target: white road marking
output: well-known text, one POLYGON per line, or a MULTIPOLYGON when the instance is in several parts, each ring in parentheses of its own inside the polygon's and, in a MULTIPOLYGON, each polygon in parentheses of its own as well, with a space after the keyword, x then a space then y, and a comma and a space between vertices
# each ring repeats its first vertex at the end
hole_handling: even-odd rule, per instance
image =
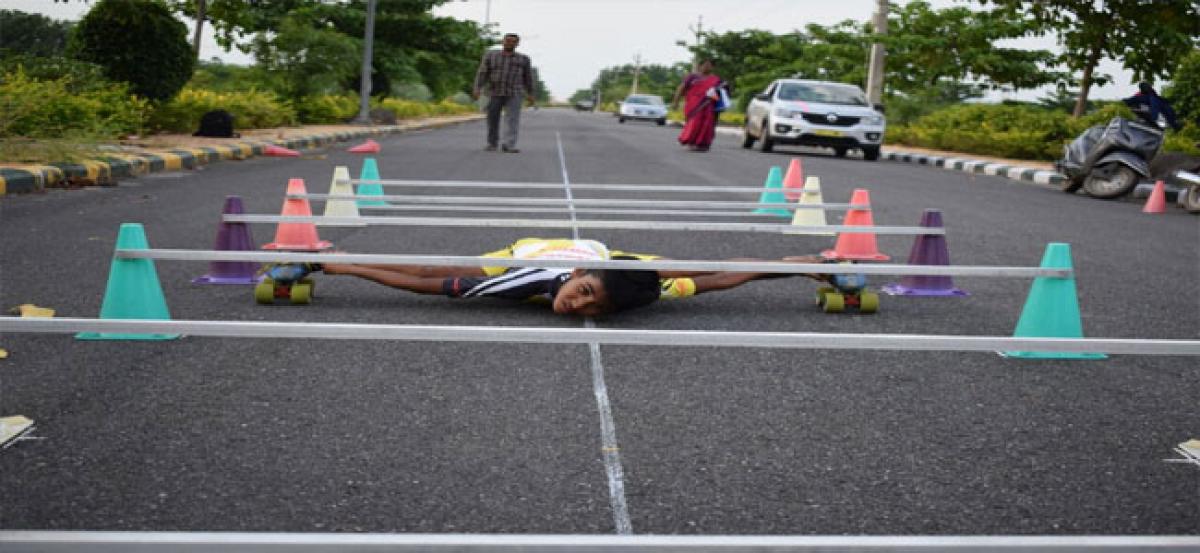
MULTIPOLYGON (((602 453, 609 486, 610 502, 617 534, 630 536, 633 532, 624 492, 623 470, 621 465, 615 426, 604 376, 604 369, 599 344, 591 341, 589 348, 594 392, 601 421, 602 453)), ((577 219, 560 134, 556 131, 556 142, 566 196, 569 202, 570 219, 574 223, 577 219)), ((589 317, 585 319, 585 327, 589 329, 596 328, 593 319, 589 317)), ((572 235, 573 239, 579 239, 578 227, 572 227, 572 235)))

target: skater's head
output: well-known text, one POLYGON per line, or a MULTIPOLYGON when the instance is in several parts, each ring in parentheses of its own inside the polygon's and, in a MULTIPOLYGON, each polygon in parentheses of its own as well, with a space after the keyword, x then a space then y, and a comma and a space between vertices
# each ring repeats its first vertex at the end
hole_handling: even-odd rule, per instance
MULTIPOLYGON (((658 272, 649 270, 577 269, 571 273, 571 278, 564 283, 553 299, 553 310, 559 314, 575 314, 585 316, 597 316, 631 309, 652 303, 660 296, 660 286, 658 272)), ((626 256, 614 256, 613 260, 636 260, 637 258, 626 256)))

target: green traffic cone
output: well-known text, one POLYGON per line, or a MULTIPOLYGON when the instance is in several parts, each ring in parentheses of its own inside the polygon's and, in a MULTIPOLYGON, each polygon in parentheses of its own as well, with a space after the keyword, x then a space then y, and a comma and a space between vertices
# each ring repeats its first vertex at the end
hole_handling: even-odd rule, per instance
POLYGON ((782 187, 783 176, 781 168, 777 166, 772 166, 764 183, 764 187, 771 190, 764 190, 761 195, 759 203, 764 205, 764 207, 756 208, 753 213, 758 214, 770 214, 785 217, 792 217, 793 213, 789 210, 765 207, 774 204, 786 204, 787 202, 782 187))
MULTIPOLYGON (((171 320, 170 315, 154 264, 152 259, 127 259, 114 257, 112 261, 105 295, 101 308, 100 319, 126 319, 171 320)), ((121 225, 116 245, 117 249, 144 250, 149 248, 143 227, 140 223, 125 223, 121 225)), ((75 335, 76 339, 85 340, 166 340, 178 338, 180 334, 156 334, 84 332, 75 335)))
MULTIPOLYGON (((378 181, 380 178, 375 158, 367 157, 364 162, 360 175, 360 181, 378 181)), ((357 188, 357 194, 360 196, 383 196, 383 186, 377 182, 372 184, 360 183, 357 188)), ((381 200, 357 200, 358 207, 369 206, 385 206, 389 204, 381 200)))
MULTIPOLYGON (((1083 338, 1083 333, 1080 312, 1074 278, 1037 277, 1034 281, 1014 333, 1014 337, 1083 338)), ((1051 243, 1047 246, 1040 268, 1072 269, 1070 245, 1066 243, 1051 243)), ((1003 352, 1004 356, 1029 359, 1103 359, 1108 357, 1100 353, 1048 352, 1003 352)))

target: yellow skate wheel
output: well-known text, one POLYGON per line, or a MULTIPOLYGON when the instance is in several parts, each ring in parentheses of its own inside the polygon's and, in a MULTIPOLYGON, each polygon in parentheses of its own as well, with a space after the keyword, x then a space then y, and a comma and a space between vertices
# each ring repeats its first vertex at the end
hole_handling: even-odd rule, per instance
POLYGON ((873 292, 862 292, 860 295, 860 305, 859 310, 863 313, 874 313, 878 310, 880 299, 878 294, 873 292))
POLYGON ((844 297, 842 294, 835 292, 829 292, 824 295, 823 304, 824 312, 829 313, 839 313, 844 311, 844 297))
POLYGON ((823 286, 818 288, 815 294, 816 303, 819 307, 824 305, 824 298, 825 294, 829 293, 836 292, 836 288, 825 286, 823 286))
POLYGON ((254 294, 256 302, 260 304, 270 305, 274 303, 275 282, 271 279, 264 279, 255 286, 254 294))
POLYGON ((292 285, 290 293, 290 299, 292 304, 307 304, 311 303, 312 291, 311 285, 297 283, 292 285))

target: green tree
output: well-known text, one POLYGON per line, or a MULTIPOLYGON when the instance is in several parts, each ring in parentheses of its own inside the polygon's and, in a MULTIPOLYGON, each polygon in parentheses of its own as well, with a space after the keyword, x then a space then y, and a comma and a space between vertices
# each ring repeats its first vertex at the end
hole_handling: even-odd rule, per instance
POLYGON ((993 3, 1012 13, 1024 13, 1042 29, 1055 32, 1064 51, 1062 60, 1070 70, 1081 73, 1078 83, 1080 93, 1074 111, 1076 117, 1083 115, 1091 85, 1106 83, 1110 77, 1095 74, 1095 68, 1104 57, 1117 60, 1134 73, 1134 79, 1151 81, 1168 75, 1176 62, 1200 43, 1200 4, 1192 0, 1106 0, 1102 2, 1091 0, 979 0, 984 4, 993 3))
MULTIPOLYGON (((638 81, 638 93, 659 95, 668 101, 686 73, 684 63, 673 67, 653 64, 641 66, 638 81)), ((632 63, 603 69, 591 86, 600 92, 602 102, 613 102, 622 100, 631 92, 635 67, 632 63)))
POLYGON ((262 33, 255 38, 252 49, 258 66, 268 74, 275 90, 288 99, 296 101, 306 96, 337 91, 342 82, 353 74, 361 60, 358 44, 351 38, 334 30, 315 26, 304 10, 298 10, 283 19, 273 35, 262 33))
POLYGON ((1191 120, 1195 125, 1200 126, 1200 49, 1195 49, 1181 60, 1173 73, 1171 85, 1165 88, 1163 92, 1164 97, 1170 102, 1182 120, 1191 120))
POLYGON ((191 77, 195 61, 194 55, 186 39, 186 26, 172 16, 164 4, 151 0, 101 0, 80 20, 70 38, 68 50, 74 58, 100 65, 111 80, 130 83, 133 93, 151 100, 162 101, 173 97, 191 77))
POLYGON ((65 51, 70 30, 74 26, 70 22, 54 20, 39 14, 33 14, 12 10, 0 10, 0 57, 13 54, 17 54, 41 57, 61 56, 65 51))

